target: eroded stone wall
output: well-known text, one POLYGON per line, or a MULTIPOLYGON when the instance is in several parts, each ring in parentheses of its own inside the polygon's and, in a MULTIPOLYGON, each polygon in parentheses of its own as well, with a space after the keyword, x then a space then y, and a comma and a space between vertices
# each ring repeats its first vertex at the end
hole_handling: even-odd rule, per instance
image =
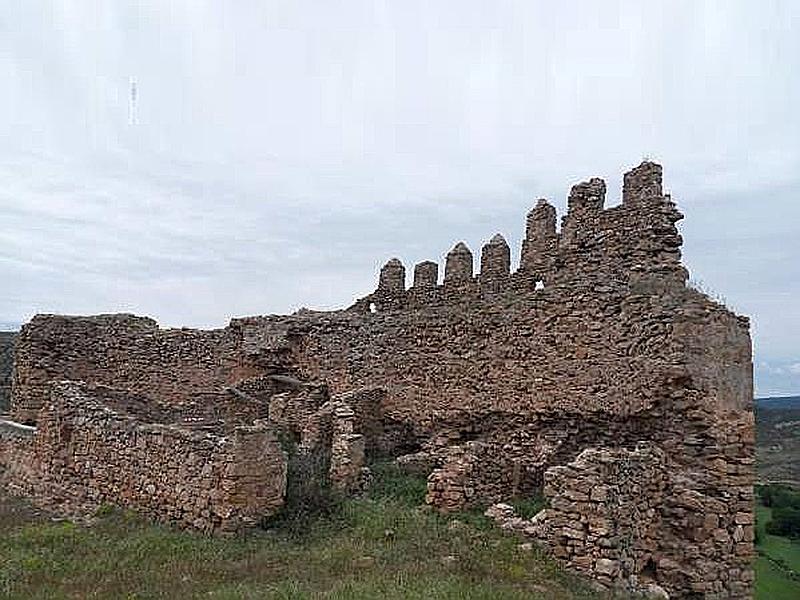
MULTIPOLYGON (((124 388, 178 408, 204 397, 213 404, 232 392, 304 435, 309 417, 326 437, 333 421, 312 417, 325 400, 277 388, 295 379, 323 383, 333 396, 371 387, 385 389, 373 403, 381 423, 367 426, 364 438, 351 448, 339 447, 339 455, 358 457, 362 440, 366 451, 412 455, 431 470, 428 499, 439 508, 455 510, 527 494, 541 487, 550 468, 570 464, 589 447, 625 458, 645 441, 668 475, 664 496, 650 498, 661 516, 657 545, 644 565, 637 557, 622 579, 647 575, 676 597, 743 597, 751 590, 752 527, 743 522, 752 511, 753 456, 752 367, 748 321, 686 286, 687 273, 680 260, 681 239, 675 224, 682 216, 662 187, 661 166, 646 162, 624 176, 622 204, 604 209, 606 184, 596 178, 572 187, 560 229, 556 226, 556 210, 541 200, 528 215, 519 268, 512 272, 508 244, 497 234, 481 249, 477 275, 472 251, 460 242, 446 255, 441 282, 437 263, 426 261, 413 267, 413 286, 406 288, 406 266, 394 258, 381 269, 376 291, 342 311, 234 319, 226 329, 214 331, 159 330, 153 321, 129 316, 78 318, 39 316, 23 328, 14 379, 13 408, 16 417, 35 422, 49 381, 55 378, 77 378, 124 388)), ((563 553, 562 559, 577 569, 587 557, 603 557, 598 540, 590 539, 585 553, 563 553)), ((650 470, 635 468, 631 477, 648 479, 650 470)), ((649 493, 649 483, 630 481, 649 493)))
POLYGON ((153 319, 124 314, 75 317, 55 315, 38 315, 23 327, 17 339, 18 349, 13 378, 12 413, 17 420, 32 423, 48 392, 48 383, 54 379, 86 381, 134 391, 162 402, 179 405, 199 394, 220 391, 227 386, 246 379, 267 374, 291 372, 291 368, 286 362, 282 338, 272 346, 268 334, 258 332, 258 340, 243 339, 242 329, 234 323, 225 329, 205 331, 186 329, 160 329, 153 319))
POLYGON ((587 448, 568 464, 551 467, 546 471, 544 493, 548 507, 529 520, 518 517, 512 507, 503 503, 494 505, 486 512, 503 526, 536 540, 573 568, 608 585, 640 593, 658 591, 678 598, 747 598, 752 594, 753 575, 752 566, 753 505, 752 486, 737 485, 735 478, 727 482, 732 486, 724 492, 703 487, 699 480, 688 478, 686 472, 674 472, 675 464, 661 446, 640 441, 632 447, 587 448))
POLYGON ((632 577, 643 578, 654 572, 662 525, 661 509, 667 494, 668 477, 663 452, 659 448, 640 445, 631 450, 614 448, 586 449, 573 461, 565 465, 552 467, 546 471, 544 493, 550 505, 541 521, 544 529, 542 534, 557 557, 563 558, 580 570, 592 574, 605 583, 625 582, 632 577))
POLYGON ((230 533, 255 526, 264 517, 274 513, 282 504, 286 481, 286 458, 272 430, 266 425, 241 426, 226 434, 162 422, 168 411, 126 396, 124 392, 69 382, 51 384, 51 396, 38 413, 36 434, 22 443, 14 439, 4 446, 2 455, 3 484, 39 499, 61 512, 80 512, 87 507, 107 503, 131 508, 162 521, 193 527, 204 531, 230 533))

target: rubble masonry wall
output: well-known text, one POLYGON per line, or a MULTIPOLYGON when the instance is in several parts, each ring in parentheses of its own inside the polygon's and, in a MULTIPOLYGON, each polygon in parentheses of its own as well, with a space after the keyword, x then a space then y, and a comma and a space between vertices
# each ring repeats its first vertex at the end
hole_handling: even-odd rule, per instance
MULTIPOLYGON (((46 503, 99 505, 106 503, 132 508, 161 521, 190 526, 209 532, 231 533, 256 525, 262 517, 272 514, 282 505, 286 474, 286 458, 273 432, 264 425, 236 428, 232 434, 224 435, 203 430, 196 431, 167 423, 148 422, 154 415, 152 411, 140 415, 124 412, 121 393, 70 382, 52 384, 51 396, 38 414, 36 434, 22 446, 9 444, 0 458, 5 483, 29 495, 45 499, 46 503)), ((139 404, 135 401, 125 407, 129 409, 139 404)))

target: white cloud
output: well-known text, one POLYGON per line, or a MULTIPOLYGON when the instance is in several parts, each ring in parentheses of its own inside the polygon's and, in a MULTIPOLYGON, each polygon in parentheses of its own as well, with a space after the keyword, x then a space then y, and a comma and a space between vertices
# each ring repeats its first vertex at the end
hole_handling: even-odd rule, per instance
POLYGON ((127 310, 150 314, 169 325, 221 325, 233 314, 287 311, 301 305, 335 307, 371 290, 379 263, 398 253, 407 262, 440 257, 460 238, 475 249, 498 230, 517 246, 525 213, 537 197, 548 196, 563 208, 570 184, 595 174, 607 178, 612 202, 618 194, 622 172, 648 154, 664 163, 667 185, 688 217, 683 228, 689 269, 753 319, 757 356, 791 356, 800 332, 800 295, 796 240, 800 238, 800 145, 800 78, 800 4, 793 2, 599 2, 567 3, 516 1, 293 3, 138 2, 56 3, 32 0, 9 7, 0 26, 0 281, 0 320, 21 321, 37 311, 76 312, 127 310), (139 126, 128 126, 129 77, 137 78, 139 126))

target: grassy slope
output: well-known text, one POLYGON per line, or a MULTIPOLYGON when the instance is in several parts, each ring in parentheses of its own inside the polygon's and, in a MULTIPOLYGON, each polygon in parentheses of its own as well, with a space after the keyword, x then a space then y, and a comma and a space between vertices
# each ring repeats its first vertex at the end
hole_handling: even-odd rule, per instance
POLYGON ((110 511, 88 529, 66 522, 56 523, 27 513, 21 503, 0 497, 0 598, 282 598, 286 599, 321 598, 531 599, 608 598, 589 591, 585 584, 568 575, 538 552, 518 548, 519 541, 498 531, 481 517, 470 515, 447 518, 416 506, 423 490, 419 483, 384 472, 368 498, 346 501, 337 515, 318 522, 310 533, 293 535, 285 530, 264 532, 241 539, 210 538, 144 523, 134 516, 110 511))
POLYGON ((756 600, 797 600, 800 596, 800 582, 789 579, 780 569, 767 559, 765 555, 782 560, 791 568, 796 571, 800 571, 800 544, 779 536, 770 535, 765 533, 765 528, 771 517, 771 509, 763 506, 757 506, 757 526, 760 530, 761 541, 758 547, 759 555, 756 564, 756 589, 755 596, 756 600))
MULTIPOLYGON (((67 522, 55 523, 30 511, 24 503, 0 497, 0 598, 338 598, 428 598, 433 599, 600 598, 537 552, 520 550, 516 539, 504 535, 473 514, 447 518, 419 508, 425 483, 383 470, 367 499, 348 500, 336 516, 317 522, 311 533, 299 536, 286 529, 260 533, 244 539, 214 539, 144 523, 131 514, 107 513, 88 529, 67 522)), ((762 554, 757 561, 756 599, 767 600, 794 600, 800 597, 800 582, 790 580, 762 554)), ((760 551, 800 571, 800 545, 763 531, 772 514, 768 508, 758 507, 758 526, 762 531, 760 551)))
POLYGON ((756 405, 757 447, 758 476, 761 481, 789 482, 800 486, 800 400, 794 399, 758 401, 756 405))

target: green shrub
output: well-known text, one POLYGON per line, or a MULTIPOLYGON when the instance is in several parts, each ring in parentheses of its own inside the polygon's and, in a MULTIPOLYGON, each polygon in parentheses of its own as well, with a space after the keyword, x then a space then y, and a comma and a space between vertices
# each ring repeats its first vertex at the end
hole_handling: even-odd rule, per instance
POLYGON ((546 505, 544 498, 541 496, 535 495, 537 496, 522 496, 512 499, 509 503, 515 510, 518 515, 523 518, 529 519, 539 513, 546 505))
POLYGON ((287 435, 280 440, 284 450, 287 454, 287 480, 284 504, 279 513, 264 523, 270 528, 278 528, 293 537, 303 537, 322 523, 334 521, 340 516, 344 497, 330 486, 329 472, 330 464, 329 456, 324 452, 310 452, 299 449, 296 442, 287 435))
POLYGON ((762 503, 766 506, 772 508, 791 508, 800 509, 800 493, 788 486, 779 484, 768 484, 755 488, 761 499, 762 503))
POLYGON ((114 505, 108 503, 104 503, 97 507, 94 512, 94 516, 98 518, 104 518, 108 517, 118 510, 114 505))
POLYGON ((373 479, 368 491, 369 497, 373 499, 391 498, 406 506, 414 507, 423 504, 427 491, 427 481, 424 477, 407 473, 392 460, 383 460, 372 463, 370 467, 373 479))
POLYGON ((793 538, 800 538, 800 509, 792 507, 781 507, 773 509, 772 516, 772 520, 766 525, 766 532, 775 535, 793 538))

